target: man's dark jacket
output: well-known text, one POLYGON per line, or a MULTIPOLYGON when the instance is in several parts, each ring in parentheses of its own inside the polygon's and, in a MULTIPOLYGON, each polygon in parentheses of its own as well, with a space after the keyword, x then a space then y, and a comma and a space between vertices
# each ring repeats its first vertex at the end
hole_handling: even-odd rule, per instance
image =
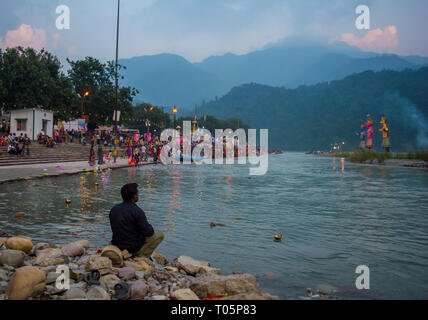
POLYGON ((151 237, 154 233, 153 227, 148 222, 144 211, 135 204, 131 202, 124 202, 114 206, 111 210, 109 216, 111 227, 113 233, 112 244, 123 250, 127 250, 134 255, 145 243, 146 237, 151 237))

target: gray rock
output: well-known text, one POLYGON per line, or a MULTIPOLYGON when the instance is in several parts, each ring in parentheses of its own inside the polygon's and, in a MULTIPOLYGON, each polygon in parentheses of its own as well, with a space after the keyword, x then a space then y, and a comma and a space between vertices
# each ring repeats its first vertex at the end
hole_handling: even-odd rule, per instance
POLYGON ((70 289, 66 291, 64 295, 63 296, 64 299, 84 299, 86 298, 86 294, 82 289, 74 287, 70 287, 70 289))
POLYGON ((12 250, 6 249, 8 250, 0 250, 0 265, 7 265, 16 268, 20 267, 24 265, 25 254, 23 251, 17 250, 12 250))
POLYGON ((7 291, 8 282, 4 281, 1 281, 0 284, 0 294, 5 294, 7 291))
POLYGON ((136 271, 136 276, 138 280, 149 280, 147 279, 152 278, 154 280, 152 277, 153 272, 149 270, 145 270, 143 271, 136 271))
POLYGON ((180 256, 174 263, 176 267, 180 269, 185 271, 186 273, 190 275, 203 274, 219 274, 221 270, 216 268, 211 267, 209 262, 203 261, 199 261, 187 256, 180 256))
POLYGON ((37 265, 44 267, 48 266, 52 266, 61 264, 66 263, 65 259, 61 256, 63 255, 61 250, 57 248, 47 248, 40 251, 37 251, 37 257, 35 263, 37 265))
POLYGON ((85 249, 88 249, 90 245, 90 242, 87 240, 79 240, 81 241, 77 241, 70 244, 73 245, 74 245, 82 247, 85 249))
POLYGON ((39 243, 37 244, 36 244, 34 248, 36 251, 43 250, 49 248, 50 248, 53 246, 47 243, 39 243))
POLYGON ((91 255, 93 256, 90 256, 86 264, 86 271, 98 270, 98 271, 103 274, 107 269, 107 273, 112 267, 112 263, 110 259, 108 258, 95 255, 91 255))
POLYGON ((181 289, 174 291, 171 295, 171 299, 176 300, 199 300, 198 296, 190 289, 186 288, 187 289, 181 289))
POLYGON ((118 270, 118 274, 119 278, 123 279, 124 280, 128 280, 132 279, 136 277, 136 273, 134 269, 129 267, 125 267, 118 270))
POLYGON ((169 300, 168 297, 160 295, 155 295, 151 297, 151 300, 169 300))
POLYGON ((45 291, 50 295, 56 295, 61 294, 67 291, 67 289, 57 289, 56 285, 55 284, 53 285, 47 285, 45 291))
POLYGON ((168 295, 170 290, 169 289, 168 285, 164 285, 162 286, 158 289, 157 290, 153 290, 152 293, 154 295, 163 295, 167 296, 168 295))
POLYGON ((85 253, 85 249, 82 247, 78 245, 73 244, 70 244, 66 245, 61 249, 62 253, 68 256, 74 257, 83 255, 85 253))
POLYGON ((74 288, 78 288, 82 290, 86 290, 88 286, 86 282, 79 282, 74 284, 73 284, 69 287, 74 288))
POLYGON ((86 296, 87 299, 90 300, 111 300, 111 298, 109 294, 103 288, 99 287, 92 287, 88 292, 86 296))
POLYGON ((90 256, 85 255, 87 256, 82 256, 77 262, 78 265, 86 265, 86 263, 87 263, 90 256))
POLYGON ((15 270, 16 269, 12 266, 8 265, 5 265, 1 268, 3 269, 10 272, 15 270))
POLYGON ((159 253, 155 253, 157 254, 154 254, 154 259, 155 257, 156 262, 162 266, 166 266, 168 263, 168 261, 164 255, 159 253))
POLYGON ((211 294, 218 294, 216 295, 227 293, 230 295, 234 295, 252 292, 260 293, 259 285, 255 277, 249 274, 241 274, 237 275, 222 276, 218 275, 208 275, 200 277, 193 279, 189 287, 193 291, 197 294, 199 298, 203 298, 211 294))
POLYGON ((108 274, 109 275, 102 276, 100 280, 101 284, 102 284, 110 290, 114 290, 114 286, 117 284, 121 282, 121 281, 116 275, 108 274))
POLYGON ((0 269, 0 282, 5 281, 9 280, 8 279, 8 272, 5 270, 0 269))
POLYGON ((40 270, 45 271, 46 275, 47 274, 51 272, 56 272, 57 266, 47 266, 45 267, 39 267, 40 270))
POLYGON ((55 272, 49 272, 46 277, 46 284, 50 284, 55 283, 59 275, 55 272))
POLYGON ((148 287, 146 283, 140 280, 138 280, 132 285, 131 290, 131 299, 134 300, 143 300, 146 296, 148 292, 148 287))

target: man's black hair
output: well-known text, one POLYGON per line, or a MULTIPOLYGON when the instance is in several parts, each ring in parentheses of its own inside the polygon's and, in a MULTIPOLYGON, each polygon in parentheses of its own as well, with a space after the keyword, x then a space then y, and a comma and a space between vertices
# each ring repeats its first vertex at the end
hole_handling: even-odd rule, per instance
POLYGON ((138 184, 134 183, 124 185, 121 189, 121 194, 124 202, 128 202, 131 201, 131 200, 138 191, 138 184))

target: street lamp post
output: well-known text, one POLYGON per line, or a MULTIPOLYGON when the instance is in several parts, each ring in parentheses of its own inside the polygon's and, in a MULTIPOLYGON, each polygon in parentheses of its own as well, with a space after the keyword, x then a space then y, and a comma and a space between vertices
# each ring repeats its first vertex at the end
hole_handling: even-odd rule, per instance
POLYGON ((118 0, 117 24, 117 28, 116 49, 116 55, 115 76, 115 102, 114 123, 114 130, 117 135, 117 121, 118 101, 118 62, 119 42, 119 25, 120 19, 119 21, 120 15, 120 0, 118 0))
POLYGON ((175 105, 173 109, 174 119, 174 129, 176 129, 176 115, 178 111, 175 105))
POLYGON ((85 97, 89 96, 90 92, 89 94, 89 91, 86 91, 82 94, 81 99, 81 114, 83 119, 84 113, 84 101, 85 97))

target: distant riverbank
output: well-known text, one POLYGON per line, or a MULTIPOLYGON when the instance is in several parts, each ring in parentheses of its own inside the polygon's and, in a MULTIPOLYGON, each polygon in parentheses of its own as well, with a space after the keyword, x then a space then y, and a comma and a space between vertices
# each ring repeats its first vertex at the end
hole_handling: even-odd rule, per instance
POLYGON ((320 156, 325 156, 345 158, 346 159, 353 163, 382 165, 393 166, 411 167, 420 168, 428 168, 428 150, 423 151, 419 151, 412 153, 387 153, 370 151, 361 152, 357 151, 353 152, 347 152, 325 153, 317 154, 320 156))

